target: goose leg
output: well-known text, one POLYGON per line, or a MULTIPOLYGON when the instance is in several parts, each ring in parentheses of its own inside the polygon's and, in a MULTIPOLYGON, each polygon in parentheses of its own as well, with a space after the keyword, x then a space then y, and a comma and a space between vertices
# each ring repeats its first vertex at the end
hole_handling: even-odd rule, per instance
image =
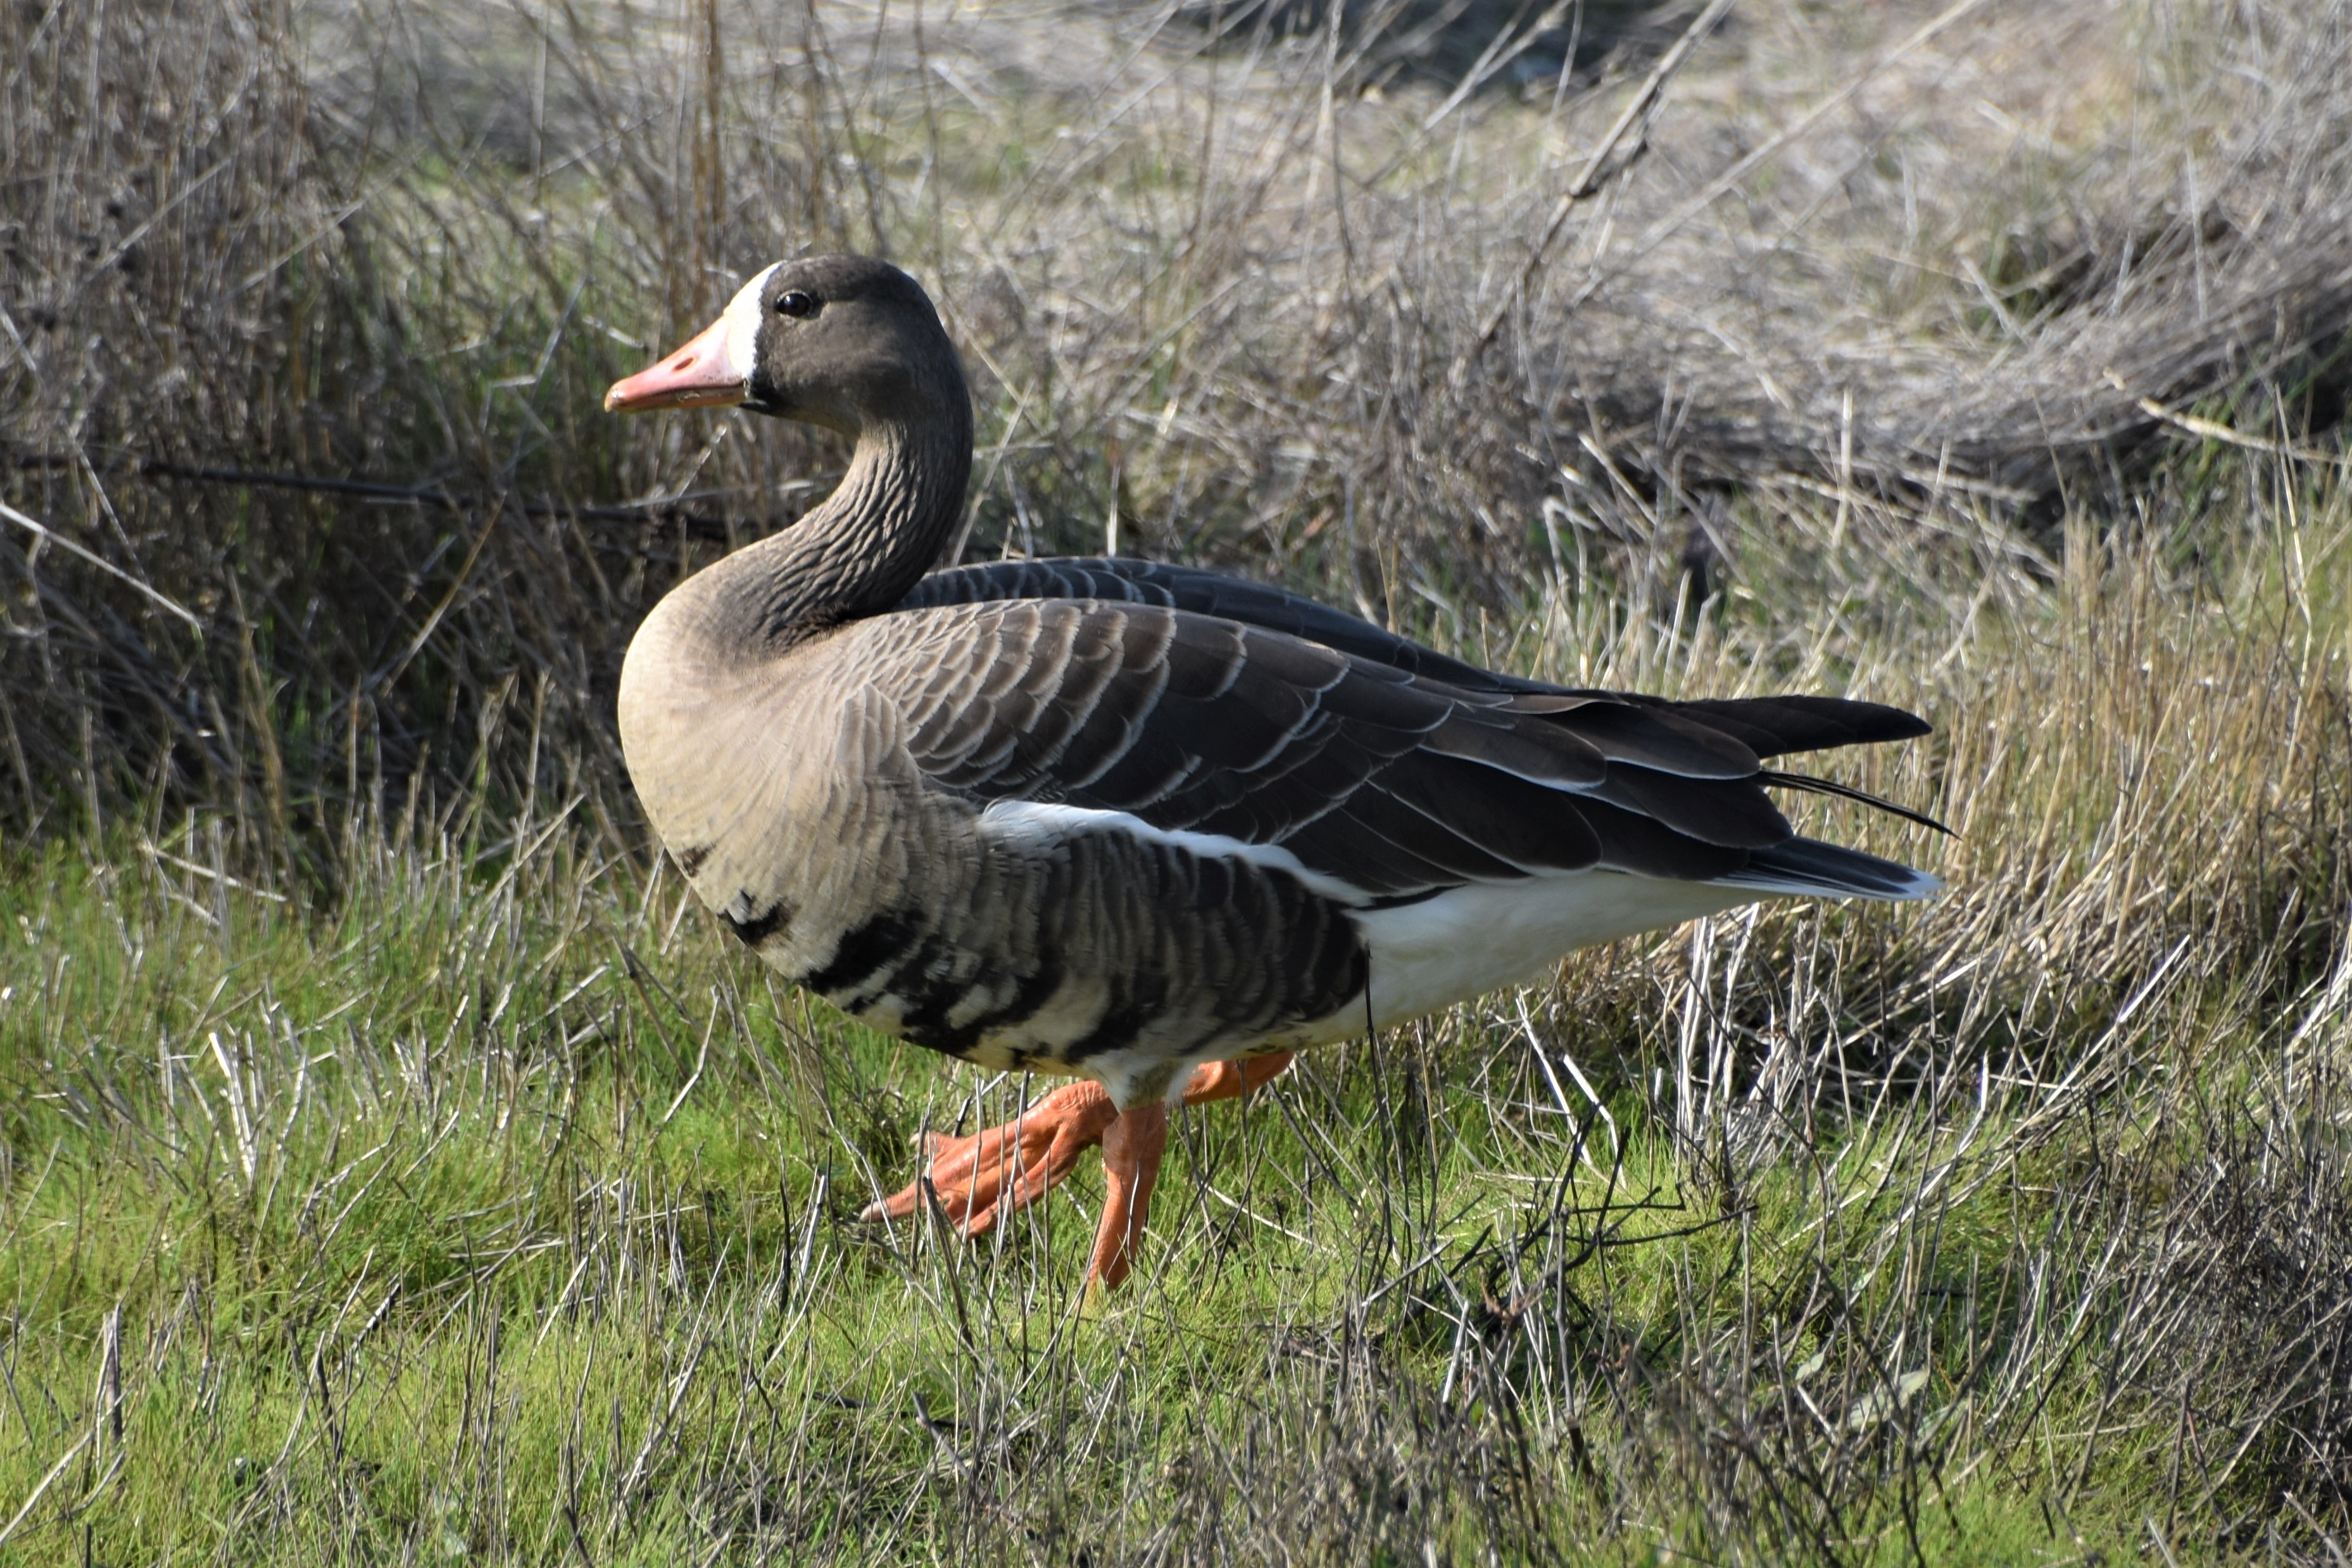
MULTIPOLYGON (((1156 1101, 1120 1113, 1102 1136, 1107 1194, 1084 1289, 1090 1299, 1118 1286, 1130 1271, 1132 1249, 1140 1240, 1147 1223, 1150 1202, 1168 1136, 1168 1107, 1156 1101)), ((1244 1094, 1275 1077, 1289 1064, 1289 1054, 1236 1061, 1217 1062, 1197 1068, 1187 1085, 1182 1103, 1190 1104, 1244 1094)))
POLYGON ((1146 1225, 1151 1195, 1167 1140, 1168 1107, 1156 1100, 1118 1115, 1102 1137, 1106 1190, 1104 1205, 1084 1287, 1089 1296, 1118 1286, 1129 1273, 1131 1249, 1140 1239, 1146 1225))
POLYGON ((1182 1103, 1189 1106, 1220 1099, 1246 1095, 1281 1074, 1293 1061, 1295 1053, 1287 1052, 1250 1058, 1243 1061, 1213 1062, 1196 1068, 1182 1096, 1182 1103))
MULTIPOLYGON (((904 1218, 922 1207, 927 1179, 947 1216, 968 1236, 982 1235, 1001 1216, 1035 1201, 1071 1172, 1084 1149, 1102 1141, 1119 1113, 1100 1084, 1082 1080, 1054 1091, 1029 1105, 1014 1121, 963 1138, 932 1134, 926 1139, 926 1176, 866 1208, 860 1218, 871 1220, 904 1218)), ((1286 1053, 1203 1065, 1195 1069, 1181 1099, 1188 1105, 1246 1094, 1278 1075, 1293 1059, 1286 1053)))

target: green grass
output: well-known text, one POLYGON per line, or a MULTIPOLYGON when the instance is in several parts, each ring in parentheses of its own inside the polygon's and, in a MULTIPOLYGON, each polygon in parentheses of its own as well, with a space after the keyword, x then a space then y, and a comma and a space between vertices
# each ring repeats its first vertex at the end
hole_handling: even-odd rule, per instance
POLYGON ((656 871, 571 814, 530 808, 490 844, 479 813, 371 807, 346 825, 336 896, 287 899, 214 863, 218 827, 194 812, 12 852, 0 876, 1 1511, 30 1502, 1 1551, 26 1563, 1121 1561, 1162 1556, 1349 1562, 2187 1562, 2317 1549, 2344 1521, 2329 1389, 2350 1235, 2340 955, 2348 507, 2329 485, 2248 469, 2236 547, 2175 571, 2161 527, 2076 549, 2054 572, 1927 555, 1800 513, 1784 552, 1751 559, 1717 608, 1676 629, 1602 595, 1537 601, 1497 658, 1584 677, 1685 690, 1832 682, 1915 700, 1943 720, 1935 743, 1843 770, 1950 815, 1957 843, 1872 827, 1870 841, 1939 866, 1954 891, 1919 910, 1782 908, 1578 957, 1554 985, 1318 1055, 1255 1100, 1181 1117, 1144 1270, 1100 1320, 1075 1311, 1097 1183, 1091 1172, 986 1243, 860 1224, 856 1208, 908 1176, 914 1133, 1007 1116, 1024 1086, 943 1067, 767 981, 656 871), (1850 585, 1807 620, 1782 575, 1850 585))

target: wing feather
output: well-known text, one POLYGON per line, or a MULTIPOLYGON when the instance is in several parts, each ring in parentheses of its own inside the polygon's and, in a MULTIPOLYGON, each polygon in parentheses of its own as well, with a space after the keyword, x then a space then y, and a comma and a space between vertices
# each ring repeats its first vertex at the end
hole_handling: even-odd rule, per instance
POLYGON ((1402 758, 1382 779, 1383 787, 1397 799, 1431 817, 1449 822, 1493 852, 1528 871, 1569 871, 1592 866, 1601 860, 1601 844, 1582 813, 1558 791, 1517 776, 1427 751, 1402 758))
POLYGON ((1679 703, 1676 709, 1742 741, 1759 758, 1863 744, 1916 738, 1931 733, 1933 727, 1915 715, 1888 706, 1849 699, 1797 695, 1738 699, 1703 699, 1679 703))
POLYGON ((1558 725, 1514 722, 1511 716, 1486 710, 1465 709, 1451 715, 1423 743, 1430 750, 1514 774, 1535 782, 1568 788, 1598 786, 1607 777, 1609 758, 1587 739, 1558 725))
POLYGON ((1757 755, 1738 739, 1666 708, 1644 708, 1620 701, 1593 701, 1556 715, 1544 716, 1545 721, 1563 727, 1600 753, 1610 764, 1627 763, 1696 779, 1740 779, 1753 778, 1759 768, 1757 755))
POLYGON ((1792 830, 1757 779, 1694 779, 1650 768, 1627 765, 1612 768, 1604 784, 1589 792, 1591 798, 1644 815, 1680 833, 1711 844, 1745 849, 1761 848, 1788 839, 1792 830))
POLYGON ((1130 815, 1143 829, 1215 835, 1242 846, 1277 847, 1368 900, 1403 900, 1444 887, 1596 866, 1689 881, 1730 877, 1793 834, 1764 788, 1784 780, 1759 759, 1790 748, 1892 734, 1909 716, 1865 705, 1794 698, 1676 705, 1510 682, 1446 660, 1424 671, 1413 645, 1307 601, 1198 573, 1084 561, 1018 563, 932 579, 932 601, 861 623, 877 645, 860 650, 877 688, 900 706, 908 755, 923 776, 980 801, 1032 800, 1130 815), (1319 631, 1340 620, 1365 653, 1276 627, 1194 611, 1211 602, 1319 631))
POLYGON ((1682 701, 1557 685, 1484 669, 1444 654, 1342 611, 1269 585, 1244 581, 1205 569, 1124 559, 1074 558, 975 564, 937 572, 917 583, 899 609, 1037 600, 1093 600, 1157 606, 1278 632, 1348 654, 1370 665, 1446 685, 1461 693, 1496 695, 1516 711, 1561 713, 1600 703, 1646 714, 1679 714, 1749 749, 1759 759, 1797 752, 1914 738, 1931 733, 1932 727, 1914 715, 1885 705, 1808 695, 1682 701))
POLYGON ((1448 657, 1357 617, 1278 588, 1243 580, 1203 569, 1126 559, 1067 558, 977 564, 937 572, 920 580, 897 608, 911 610, 1016 600, 1091 600, 1160 607, 1276 631, 1387 667, 1475 691, 1510 692, 1549 689, 1448 657))

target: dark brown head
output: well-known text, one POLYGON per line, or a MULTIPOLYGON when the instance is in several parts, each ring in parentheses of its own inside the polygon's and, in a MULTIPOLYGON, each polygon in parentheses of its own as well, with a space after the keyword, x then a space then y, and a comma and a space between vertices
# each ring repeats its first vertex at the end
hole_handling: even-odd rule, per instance
POLYGON ((911 277, 884 261, 843 254, 776 263, 748 282, 712 325, 655 366, 613 384, 604 407, 619 411, 729 404, 825 427, 854 436, 871 423, 969 418, 968 395, 955 351, 928 297, 911 277))

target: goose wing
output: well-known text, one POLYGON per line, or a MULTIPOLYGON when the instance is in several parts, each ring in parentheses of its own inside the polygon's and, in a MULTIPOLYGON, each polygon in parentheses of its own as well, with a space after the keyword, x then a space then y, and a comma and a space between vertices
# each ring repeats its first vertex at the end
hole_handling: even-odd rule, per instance
MULTIPOLYGON (((1932 727, 1900 708, 1848 699, 1800 695, 1683 701, 1556 685, 1493 671, 1445 655, 1371 622, 1287 591, 1199 568, 1123 558, 1056 558, 976 564, 933 573, 919 581, 897 609, 908 610, 1027 600, 1083 600, 1158 606, 1287 634, 1409 675, 1423 676, 1466 693, 1559 695, 1603 700, 1633 708, 1673 710, 1746 745, 1757 758, 1925 736, 1932 727)), ((1774 780, 1804 787, 1814 781, 1791 777, 1774 780)))
POLYGON ((1030 599, 1072 599, 1138 603, 1189 612, 1296 636, 1407 673, 1426 675, 1469 691, 1549 691, 1554 688, 1451 658, 1356 616, 1286 591, 1203 569, 1125 558, 1054 558, 975 564, 936 572, 919 580, 898 609, 1030 599))
POLYGON ((991 807, 1114 814, 1127 831, 1184 834, 1239 852, 1277 850, 1367 902, 1403 901, 1465 883, 1597 866, 1692 882, 1736 877, 1792 832, 1764 790, 1769 776, 1748 739, 1678 708, 1585 694, 1474 690, 1280 631, 1160 605, 1095 599, 1020 598, 888 615, 863 624, 876 640, 861 652, 869 676, 900 711, 908 754, 929 783, 991 807))

